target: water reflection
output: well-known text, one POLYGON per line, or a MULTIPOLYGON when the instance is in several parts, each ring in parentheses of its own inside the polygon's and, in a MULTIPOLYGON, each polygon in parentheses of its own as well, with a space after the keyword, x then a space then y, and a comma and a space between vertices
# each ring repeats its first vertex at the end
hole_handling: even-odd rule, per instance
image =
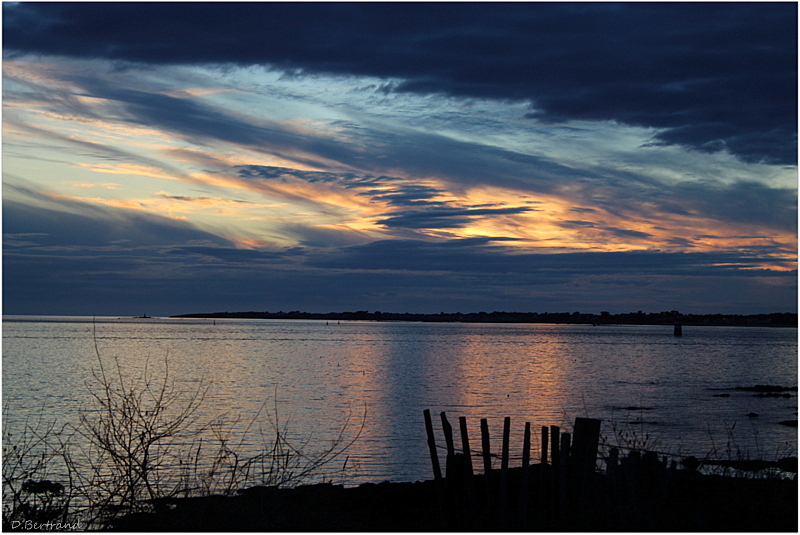
POLYGON ((365 407, 367 419, 360 439, 349 452, 350 462, 361 466, 357 481, 422 479, 431 475, 421 411, 431 408, 439 434, 438 412, 446 410, 456 428, 459 415, 467 417, 473 448, 479 449, 479 420, 487 417, 494 450, 499 448, 504 416, 512 417, 512 455, 519 456, 525 421, 533 423, 535 453, 541 425, 571 426, 576 415, 604 419, 603 434, 614 424, 639 426, 641 432, 660 436, 665 444, 702 454, 726 441, 734 425, 741 448, 770 454, 779 448, 796 450, 796 430, 777 424, 782 420, 796 420, 797 398, 754 398, 751 394, 733 391, 729 398, 712 397, 716 390, 756 384, 796 384, 797 354, 796 330, 745 328, 684 328, 684 337, 674 338, 670 327, 530 325, 520 324, 444 324, 345 322, 227 320, 216 323, 189 322, 11 323, 4 324, 3 404, 12 407, 15 420, 44 406, 56 417, 69 420, 88 399, 85 383, 97 365, 94 340, 104 358, 118 357, 125 374, 136 376, 148 361, 158 370, 166 355, 176 384, 191 390, 203 382, 211 387, 203 406, 203 418, 240 415, 242 429, 265 403, 268 410, 255 424, 268 431, 276 415, 298 439, 324 445, 337 436, 348 416, 358 423, 365 407))

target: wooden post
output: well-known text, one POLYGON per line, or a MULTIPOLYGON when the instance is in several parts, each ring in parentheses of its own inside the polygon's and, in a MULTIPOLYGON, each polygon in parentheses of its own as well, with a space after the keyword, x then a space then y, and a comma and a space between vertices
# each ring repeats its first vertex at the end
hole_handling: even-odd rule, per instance
POLYGON ((570 457, 570 464, 573 498, 581 503, 593 492, 594 480, 594 473, 596 469, 598 448, 601 422, 599 419, 582 418, 578 417, 575 421, 572 449, 570 457))
POLYGON ((502 526, 507 529, 509 525, 509 509, 508 478, 509 456, 510 419, 510 417, 504 417, 504 424, 502 450, 501 473, 501 512, 502 526))
POLYGON ((571 459, 570 463, 576 479, 582 487, 589 482, 596 467, 596 463, 601 421, 597 419, 581 418, 580 417, 575 420, 571 459))
POLYGON ((501 469, 506 472, 508 471, 509 459, 509 448, 510 426, 510 417, 505 417, 504 420, 503 443, 502 444, 502 460, 501 469))
POLYGON ((431 459, 434 477, 434 480, 441 480, 442 476, 437 453, 436 448, 432 422, 429 409, 425 409, 424 412, 425 423, 428 441, 428 445, 431 459))
POLYGON ((471 458, 471 454, 468 433, 467 426, 466 417, 462 416, 459 419, 460 428, 461 432, 462 446, 463 452, 465 456, 466 467, 466 471, 468 476, 472 476, 474 472, 471 458))
POLYGON ((567 500, 568 480, 567 475, 568 463, 570 455, 570 441, 571 437, 570 433, 562 432, 560 439, 559 461, 558 465, 553 467, 557 470, 558 489, 557 502, 559 523, 563 523, 565 519, 567 500))
POLYGON ((523 530, 527 526, 529 473, 531 437, 531 426, 530 422, 526 422, 525 427, 523 443, 522 466, 522 471, 520 495, 520 505, 519 510, 520 522, 520 526, 523 530))
POLYGON ((487 419, 483 418, 480 422, 481 427, 482 445, 482 451, 484 467, 484 474, 488 475, 491 471, 491 464, 490 441, 487 419))
POLYGON ((468 512, 466 516, 470 516, 474 515, 476 499, 474 482, 473 478, 474 474, 473 466, 471 456, 471 451, 468 433, 466 417, 462 416, 459 419, 461 434, 463 452, 462 457, 464 461, 462 467, 465 485, 461 503, 461 507, 468 512))
POLYGON ((547 426, 542 426, 541 437, 541 464, 547 464, 548 452, 548 445, 549 439, 548 441, 549 430, 547 426))
POLYGON ((452 427, 449 423, 445 413, 443 410, 440 414, 441 419, 447 447, 447 453, 448 457, 455 455, 452 427))
POLYGON ((526 422, 525 427, 523 443, 522 466, 525 470, 529 467, 530 461, 531 434, 531 427, 530 422, 526 422))
POLYGON ((560 460, 559 451, 559 446, 560 430, 559 426, 550 426, 551 452, 551 463, 556 469, 560 460))
POLYGON ((559 481, 559 475, 560 453, 559 448, 560 430, 559 426, 550 426, 550 450, 551 468, 549 472, 550 482, 550 499, 551 513, 555 519, 560 520, 559 481))
POLYGON ((491 481, 491 463, 490 440, 488 428, 488 423, 486 418, 482 418, 480 421, 482 445, 482 452, 484 471, 484 485, 486 505, 485 505, 487 513, 486 519, 494 522, 496 513, 494 506, 496 494, 491 481))

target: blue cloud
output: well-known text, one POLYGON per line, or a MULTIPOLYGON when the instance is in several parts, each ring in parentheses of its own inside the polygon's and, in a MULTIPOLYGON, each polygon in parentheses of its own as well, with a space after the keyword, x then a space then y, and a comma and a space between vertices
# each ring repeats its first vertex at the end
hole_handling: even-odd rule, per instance
MULTIPOLYGON (((541 121, 600 120, 656 128, 655 142, 684 145, 705 152, 726 150, 749 162, 796 164, 797 133, 797 7, 795 3, 635 3, 623 4, 521 3, 499 4, 467 3, 376 4, 166 3, 22 3, 3 4, 4 48, 7 56, 28 52, 162 64, 232 63, 268 65, 294 73, 318 72, 375 76, 400 80, 389 90, 530 101, 530 118, 541 121)), ((228 133, 248 137, 247 132, 228 133)))

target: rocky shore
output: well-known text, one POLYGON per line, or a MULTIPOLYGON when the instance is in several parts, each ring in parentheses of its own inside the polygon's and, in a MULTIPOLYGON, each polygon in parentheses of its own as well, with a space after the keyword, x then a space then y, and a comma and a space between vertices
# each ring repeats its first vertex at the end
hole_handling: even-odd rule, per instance
POLYGON ((155 500, 154 512, 132 514, 115 519, 107 528, 124 531, 429 531, 798 531, 798 490, 796 480, 772 478, 767 479, 703 475, 691 470, 674 470, 666 478, 629 477, 613 478, 598 473, 590 484, 591 489, 576 496, 552 491, 553 480, 547 466, 533 465, 525 478, 527 485, 519 486, 523 478, 521 469, 511 469, 507 475, 505 493, 499 473, 474 476, 468 481, 429 481, 406 483, 365 484, 351 488, 328 484, 307 485, 292 489, 258 487, 246 489, 231 497, 217 496, 155 500))

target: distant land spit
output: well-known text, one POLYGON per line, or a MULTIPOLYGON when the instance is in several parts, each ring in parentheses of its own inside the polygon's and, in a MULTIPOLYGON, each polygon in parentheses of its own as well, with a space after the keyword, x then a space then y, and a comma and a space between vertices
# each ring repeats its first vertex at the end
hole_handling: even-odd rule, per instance
POLYGON ((798 315, 794 313, 778 313, 747 315, 729 314, 683 314, 677 311, 669 311, 654 313, 635 312, 616 314, 605 312, 598 314, 574 312, 555 313, 509 312, 448 313, 442 312, 438 314, 400 313, 373 311, 365 311, 316 313, 296 311, 260 312, 223 312, 187 314, 171 316, 175 318, 253 319, 294 319, 331 320, 447 322, 482 323, 543 323, 604 325, 613 324, 652 325, 672 325, 679 323, 686 325, 719 326, 753 326, 798 327, 798 315))

